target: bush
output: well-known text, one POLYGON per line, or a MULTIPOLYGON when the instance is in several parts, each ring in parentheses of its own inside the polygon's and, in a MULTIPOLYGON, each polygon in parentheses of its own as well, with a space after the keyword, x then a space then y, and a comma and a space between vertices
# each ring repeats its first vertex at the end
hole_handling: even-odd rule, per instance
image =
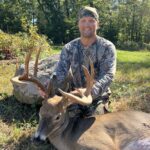
POLYGON ((12 36, 8 36, 8 35, 1 31, 0 32, 0 59, 5 59, 7 57, 11 57, 11 52, 10 51, 12 43, 12 36))
POLYGON ((139 43, 132 41, 127 41, 123 42, 119 41, 117 43, 117 47, 123 50, 127 50, 125 49, 132 50, 142 50, 140 49, 150 50, 150 44, 146 43, 143 43, 139 42, 139 43))
POLYGON ((137 43, 133 41, 131 41, 119 42, 121 41, 117 42, 117 46, 121 49, 126 50, 124 49, 133 50, 139 50, 140 48, 140 44, 137 43))
POLYGON ((13 34, 15 35, 5 33, 2 31, 0 31, 0 60, 5 59, 11 59, 17 57, 21 54, 23 54, 28 51, 33 50, 35 51, 40 48, 42 50, 50 50, 50 46, 48 42, 47 41, 47 37, 46 37, 43 35, 39 35, 37 32, 37 28, 32 26, 29 29, 29 33, 23 33, 13 34))
POLYGON ((150 43, 144 43, 143 45, 145 49, 150 50, 150 43))

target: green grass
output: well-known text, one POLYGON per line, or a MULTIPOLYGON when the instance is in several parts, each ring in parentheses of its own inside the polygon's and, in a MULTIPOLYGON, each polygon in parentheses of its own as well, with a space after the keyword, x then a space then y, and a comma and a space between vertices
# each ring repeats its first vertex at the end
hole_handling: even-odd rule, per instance
POLYGON ((2 96, 6 96, 8 93, 10 95, 12 93, 12 89, 11 85, 10 80, 9 80, 12 75, 13 77, 13 75, 15 71, 15 67, 16 69, 15 65, 10 65, 0 64, 0 94, 1 92, 2 96))
POLYGON ((117 62, 117 73, 116 77, 118 81, 120 79, 121 81, 125 80, 125 82, 133 82, 140 83, 145 81, 149 81, 150 61, 150 52, 139 52, 121 51, 117 51, 118 55, 117 62))
MULTIPOLYGON (((38 123, 38 115, 39 107, 32 105, 28 105, 19 103, 12 94, 12 86, 10 82, 11 77, 13 77, 15 70, 15 64, 9 64, 9 65, 4 62, 0 64, 0 127, 1 131, 0 132, 0 149, 25 150, 54 150, 50 144, 44 144, 32 143, 30 140, 35 130, 38 123)), ((112 100, 111 106, 111 110, 114 111, 130 109, 142 110, 150 113, 150 104, 149 106, 150 100, 150 52, 142 51, 144 52, 136 51, 133 52, 117 50, 118 56, 117 70, 115 80, 111 86, 112 93, 111 102, 112 100)), ((62 47, 51 47, 54 49, 50 52, 42 53, 42 57, 48 57, 50 54, 59 53, 62 47)))
POLYGON ((117 50, 118 60, 120 62, 136 63, 140 63, 142 62, 146 63, 147 61, 147 65, 150 65, 149 63, 150 53, 149 51, 137 51, 139 52, 135 51, 127 51, 117 50))
POLYGON ((118 56, 117 61, 117 70, 115 80, 111 86, 112 92, 113 90, 112 97, 112 111, 116 111, 124 109, 135 109, 150 112, 150 108, 149 104, 150 100, 150 52, 144 51, 124 51, 118 50, 117 53, 118 56))

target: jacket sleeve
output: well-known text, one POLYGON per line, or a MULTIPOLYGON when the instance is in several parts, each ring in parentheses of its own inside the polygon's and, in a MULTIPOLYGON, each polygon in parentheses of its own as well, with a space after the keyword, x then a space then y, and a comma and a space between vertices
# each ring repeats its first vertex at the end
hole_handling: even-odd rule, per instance
POLYGON ((69 53, 67 47, 68 46, 64 46, 64 47, 61 52, 59 61, 53 74, 52 73, 52 77, 54 75, 56 75, 58 83, 61 83, 65 78, 67 74, 70 67, 69 53))
POLYGON ((98 68, 99 72, 98 73, 98 77, 92 89, 92 95, 93 99, 94 99, 103 94, 109 86, 113 80, 116 70, 116 49, 114 45, 113 44, 109 44, 105 49, 104 55, 103 55, 101 60, 98 63, 98 68))

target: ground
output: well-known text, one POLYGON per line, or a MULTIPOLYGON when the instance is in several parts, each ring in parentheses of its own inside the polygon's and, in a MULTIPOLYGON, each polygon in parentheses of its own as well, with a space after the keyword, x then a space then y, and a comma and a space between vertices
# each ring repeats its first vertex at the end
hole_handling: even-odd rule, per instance
MULTIPOLYGON (((4 62, 0 62, 0 131, 0 149, 7 150, 49 150, 55 150, 50 144, 40 144, 31 142, 31 138, 38 124, 38 113, 39 107, 34 105, 28 105, 19 103, 12 94, 12 86, 10 80, 11 77, 13 77, 16 66, 12 61, 11 63, 3 61, 4 62)), ((125 110, 132 109, 141 110, 146 112, 150 112, 150 107, 149 102, 150 104, 150 52, 144 51, 126 51, 118 50, 117 52, 118 56, 117 60, 117 71, 115 79, 111 87, 112 92, 110 110, 113 111, 125 110)))

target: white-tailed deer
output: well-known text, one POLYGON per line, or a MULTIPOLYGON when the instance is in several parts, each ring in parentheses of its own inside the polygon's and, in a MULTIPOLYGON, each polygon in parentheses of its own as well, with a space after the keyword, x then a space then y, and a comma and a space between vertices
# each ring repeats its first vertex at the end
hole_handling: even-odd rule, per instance
POLYGON ((93 83, 93 69, 91 68, 92 75, 90 75, 85 67, 83 67, 85 75, 87 79, 87 86, 85 90, 77 89, 76 92, 67 93, 60 90, 63 96, 55 96, 52 98, 43 101, 42 106, 39 113, 40 120, 39 121, 39 125, 34 137, 44 141, 47 137, 55 147, 59 150, 150 150, 150 114, 142 112, 134 111, 130 111, 116 112, 103 115, 93 116, 86 118, 75 117, 71 118, 68 113, 67 107, 71 104, 75 103, 83 105, 88 105, 92 103, 91 90, 93 83))
MULTIPOLYGON (((48 98, 48 90, 44 88, 44 87, 37 79, 29 78, 25 75, 19 79, 24 80, 31 81, 37 84, 45 96, 45 100, 42 102, 42 106, 39 113, 39 125, 34 137, 44 141, 47 137, 55 147, 59 150, 150 150, 150 114, 142 112, 134 111, 130 111, 116 112, 103 115, 92 116, 87 118, 75 117, 70 117, 67 107, 70 105, 75 103, 83 105, 88 105, 92 103, 91 89, 93 85, 94 79, 94 72, 93 65, 91 65, 91 76, 87 69, 83 67, 84 71, 87 81, 87 85, 85 89, 77 89, 73 92, 67 93, 61 90, 60 91, 63 96, 59 96, 55 95, 53 98, 48 98)), ((51 89, 51 87, 48 88, 51 89)))

